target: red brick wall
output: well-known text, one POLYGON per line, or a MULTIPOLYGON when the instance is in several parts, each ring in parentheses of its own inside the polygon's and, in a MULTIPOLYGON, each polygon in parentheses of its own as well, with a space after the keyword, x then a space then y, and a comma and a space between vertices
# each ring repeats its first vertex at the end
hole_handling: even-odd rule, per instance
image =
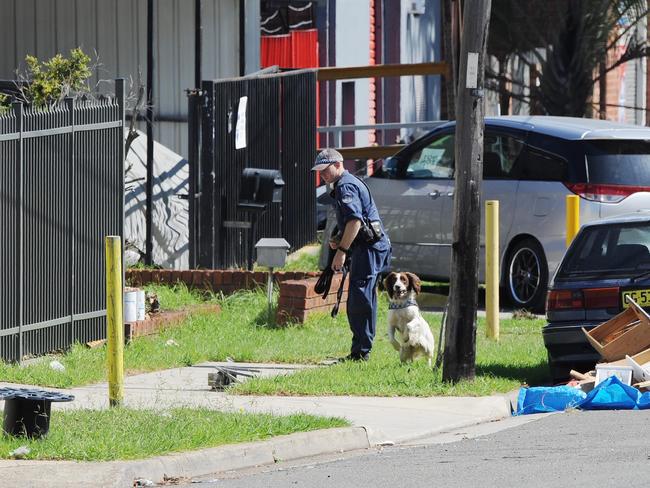
MULTIPOLYGON (((255 272, 240 270, 188 270, 128 269, 125 274, 126 281, 133 286, 139 286, 151 283, 170 284, 183 283, 191 288, 221 292, 225 294, 230 294, 238 290, 265 287, 267 282, 267 272, 255 272)), ((291 280, 317 277, 320 273, 312 272, 285 272, 279 271, 274 273, 275 281, 279 283, 287 280, 291 280)))
MULTIPOLYGON (((254 272, 239 270, 166 270, 130 269, 125 272, 127 282, 133 286, 141 286, 151 283, 170 284, 182 283, 191 288, 221 292, 225 294, 230 294, 238 290, 266 287, 267 279, 267 272, 254 272)), ((274 277, 280 288, 280 293, 277 311, 277 321, 281 324, 291 321, 302 323, 309 314, 316 312, 330 312, 336 301, 336 294, 339 287, 341 275, 335 275, 332 280, 330 292, 326 299, 322 299, 313 289, 320 273, 314 272, 280 272, 274 272, 274 277)), ((340 312, 344 311, 347 298, 347 282, 341 300, 340 312)))
MULTIPOLYGON (((342 275, 338 274, 333 277, 328 296, 324 300, 320 295, 315 292, 314 288, 319 278, 313 278, 298 280, 287 280, 280 283, 280 294, 277 312, 277 322, 281 324, 291 321, 294 322, 303 323, 308 315, 317 312, 323 312, 330 313, 335 304, 337 294, 340 284, 340 280, 342 275)), ((346 280, 339 311, 344 312, 346 307, 348 284, 346 280)))

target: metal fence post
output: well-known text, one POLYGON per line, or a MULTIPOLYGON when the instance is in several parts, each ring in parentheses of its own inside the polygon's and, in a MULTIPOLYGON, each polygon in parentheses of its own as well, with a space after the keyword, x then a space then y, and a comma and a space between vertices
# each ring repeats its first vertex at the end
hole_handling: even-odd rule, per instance
POLYGON ((201 114, 202 92, 198 89, 188 91, 188 151, 189 173, 188 205, 189 216, 189 268, 192 269, 198 267, 198 254, 200 234, 200 214, 201 210, 199 205, 200 185, 200 138, 201 124, 200 120, 201 114))
MULTIPOLYGON (((121 179, 119 200, 120 206, 118 229, 119 234, 123 239, 124 235, 124 226, 125 192, 124 188, 125 174, 125 138, 124 134, 125 120, 125 82, 124 78, 117 78, 115 81, 115 93, 118 106, 120 126, 117 129, 119 134, 118 145, 118 155, 121 179)), ((122 272, 122 282, 125 283, 124 276, 125 270, 123 267, 122 272)), ((122 247, 122 252, 121 257, 123 262, 124 256, 124 247, 122 247)))
POLYGON ((74 195, 75 155, 75 119, 74 115, 75 105, 74 97, 66 97, 65 101, 65 105, 68 112, 68 125, 72 128, 68 140, 68 157, 69 173, 68 182, 69 186, 68 195, 69 200, 68 202, 69 208, 68 209, 69 227, 68 236, 70 240, 69 249, 69 261, 68 265, 69 281, 69 297, 68 304, 70 319, 70 344, 74 344, 75 338, 74 307, 74 294, 76 281, 74 261, 75 253, 75 243, 74 214, 75 202, 74 195))
POLYGON ((200 175, 200 190, 201 198, 197 202, 201 209, 199 214, 200 220, 198 255, 197 265, 204 268, 214 269, 216 264, 219 268, 223 265, 220 245, 218 250, 215 240, 215 173, 214 150, 215 137, 214 102, 214 81, 202 81, 203 99, 203 108, 201 120, 200 175))
POLYGON ((18 285, 17 290, 19 339, 18 362, 22 363, 24 345, 23 340, 24 310, 24 173, 23 169, 24 163, 24 141, 23 137, 24 125, 23 107, 22 103, 14 102, 12 105, 16 121, 16 129, 19 135, 16 162, 16 173, 18 177, 18 216, 17 220, 18 276, 18 285))

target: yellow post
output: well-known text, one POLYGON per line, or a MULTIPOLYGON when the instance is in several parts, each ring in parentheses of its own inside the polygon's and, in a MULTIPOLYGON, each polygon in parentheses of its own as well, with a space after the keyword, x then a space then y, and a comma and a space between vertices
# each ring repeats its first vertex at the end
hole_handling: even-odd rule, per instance
POLYGON ((575 195, 566 195, 566 247, 568 248, 575 236, 578 232, 580 227, 579 202, 579 196, 575 195))
POLYGON ((486 201, 486 233, 485 240, 486 264, 485 273, 486 295, 486 323, 487 327, 486 332, 487 337, 497 340, 499 340, 499 328, 500 324, 499 320, 499 202, 495 200, 486 201))
POLYGON ((123 298, 121 252, 120 236, 106 236, 105 241, 106 252, 107 328, 107 351, 109 394, 109 406, 118 406, 122 403, 124 371, 123 360, 124 338, 123 313, 123 298))

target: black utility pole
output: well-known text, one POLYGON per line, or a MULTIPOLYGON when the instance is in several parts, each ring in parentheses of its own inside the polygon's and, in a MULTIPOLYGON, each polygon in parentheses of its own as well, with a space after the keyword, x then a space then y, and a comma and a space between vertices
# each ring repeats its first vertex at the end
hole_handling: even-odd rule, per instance
POLYGON ((475 375, 476 337, 476 316, 478 297, 478 281, 479 237, 481 211, 480 204, 483 158, 484 102, 483 85, 487 38, 491 4, 491 0, 465 0, 464 5, 456 106, 455 155, 456 166, 450 295, 445 334, 445 345, 443 363, 443 380, 456 382, 462 379, 473 379, 475 375))
POLYGON ((153 259, 152 250, 153 246, 152 231, 153 207, 154 141, 153 131, 154 115, 153 103, 154 93, 154 53, 153 49, 154 27, 154 0, 148 0, 147 5, 147 108, 146 112, 147 126, 147 166, 146 189, 146 206, 145 210, 146 230, 145 253, 145 262, 148 266, 153 264, 153 259))

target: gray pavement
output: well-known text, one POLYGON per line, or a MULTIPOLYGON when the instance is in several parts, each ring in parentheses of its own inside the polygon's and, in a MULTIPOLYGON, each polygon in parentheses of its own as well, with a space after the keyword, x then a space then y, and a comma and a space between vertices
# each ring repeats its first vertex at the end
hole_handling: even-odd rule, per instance
MULTIPOLYGON (((140 461, 84 463, 74 462, 43 462, 12 460, 0 461, 0 477, 3 486, 42 487, 75 486, 132 486, 134 478, 143 478, 157 482, 166 476, 198 477, 208 474, 324 454, 362 449, 380 445, 405 444, 463 427, 506 418, 510 415, 510 397, 499 395, 484 397, 347 397, 339 396, 313 397, 238 396, 211 390, 208 385, 208 372, 215 372, 214 365, 232 365, 236 363, 206 363, 194 366, 126 377, 124 405, 133 408, 202 407, 225 411, 271 412, 276 414, 305 413, 346 418, 353 427, 288 435, 261 442, 233 445, 165 456, 140 461)), ((76 398, 74 402, 53 404, 53 422, 56 422, 56 410, 78 408, 108 408, 108 388, 106 383, 60 391, 72 393, 76 398)), ((271 365, 249 364, 264 376, 292 373, 303 365, 271 365)))

